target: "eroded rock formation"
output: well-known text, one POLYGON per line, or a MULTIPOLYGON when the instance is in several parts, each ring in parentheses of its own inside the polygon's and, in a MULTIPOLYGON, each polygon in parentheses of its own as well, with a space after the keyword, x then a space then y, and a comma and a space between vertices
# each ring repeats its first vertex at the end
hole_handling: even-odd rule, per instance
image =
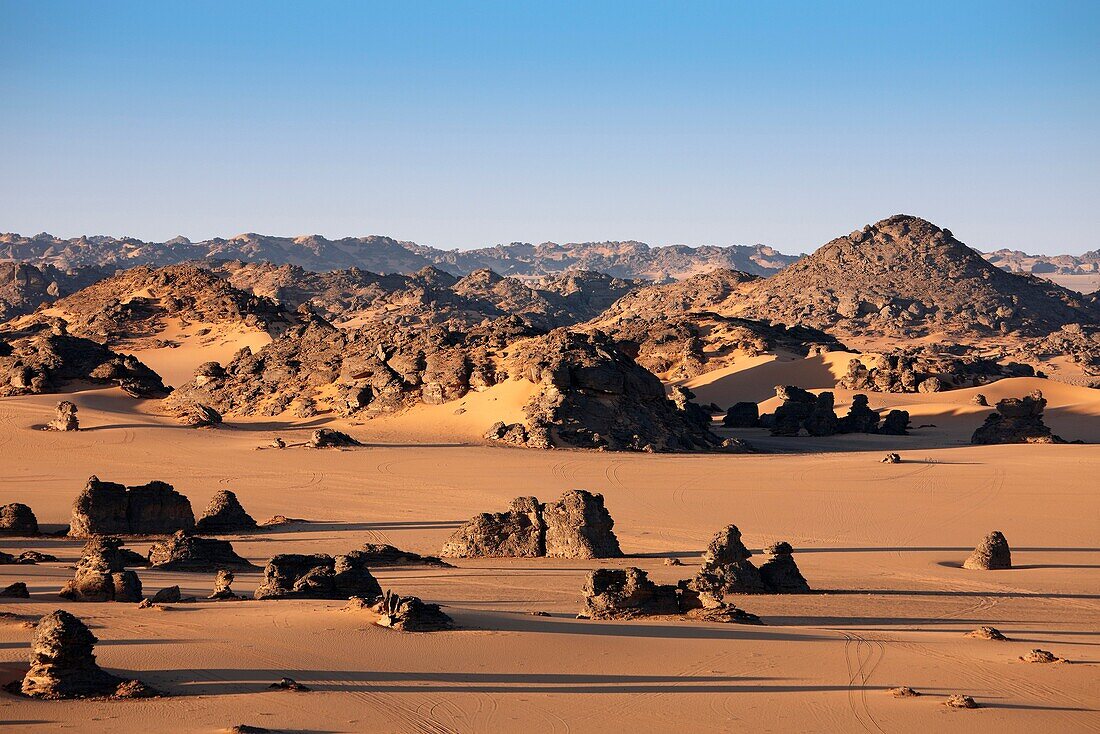
POLYGON ((136 573, 125 568, 133 560, 129 552, 122 548, 122 541, 116 537, 98 536, 91 539, 85 544, 73 578, 62 587, 59 596, 72 601, 89 602, 109 601, 135 603, 142 601, 142 584, 136 573))
POLYGON ((265 567, 263 579, 254 595, 256 599, 305 598, 324 599, 346 599, 356 596, 372 602, 382 595, 381 587, 368 569, 365 555, 357 550, 347 554, 334 557, 324 554, 305 555, 299 554, 282 554, 274 556, 265 567))
POLYGON ((212 572, 225 569, 240 570, 254 570, 258 568, 244 558, 235 553, 229 541, 195 536, 182 531, 178 531, 170 537, 151 546, 148 557, 150 567, 157 570, 176 571, 201 571, 212 572))
POLYGON ((245 532, 256 530, 258 526, 256 521, 245 511, 234 492, 227 490, 221 490, 215 493, 203 514, 196 523, 195 527, 198 532, 206 534, 225 534, 245 532))
POLYGON ((66 432, 79 431, 79 421, 77 416, 78 410, 76 405, 72 401, 65 400, 58 403, 56 407, 56 414, 54 419, 45 426, 47 430, 66 432))
POLYGON ((167 483, 156 481, 143 485, 127 487, 117 483, 100 481, 94 474, 74 503, 69 532, 69 536, 84 537, 96 535, 166 535, 181 530, 192 530, 195 524, 189 500, 167 483))
POLYGON ((975 570, 994 570, 1011 568, 1011 552, 1006 539, 1000 531, 993 531, 983 538, 973 552, 963 563, 964 568, 975 570))
POLYGON ((410 632, 424 632, 439 631, 453 628, 454 622, 450 616, 443 612, 438 604, 429 604, 414 596, 402 597, 387 590, 382 598, 376 605, 376 610, 380 613, 377 625, 410 632))
POLYGON ((974 432, 970 443, 978 445, 1030 443, 1065 443, 1063 439, 1053 434, 1043 421, 1043 412, 1047 402, 1039 390, 1021 398, 1006 398, 997 402, 995 412, 988 415, 983 425, 974 432))
POLYGON ((758 570, 749 560, 752 554, 741 540, 741 533, 735 525, 728 525, 716 534, 704 553, 702 566, 690 583, 697 591, 709 593, 720 599, 726 594, 764 592, 766 588, 758 570))
POLYGON ((0 507, 0 536, 22 536, 26 537, 38 535, 39 529, 37 519, 30 507, 21 503, 10 503, 0 507))

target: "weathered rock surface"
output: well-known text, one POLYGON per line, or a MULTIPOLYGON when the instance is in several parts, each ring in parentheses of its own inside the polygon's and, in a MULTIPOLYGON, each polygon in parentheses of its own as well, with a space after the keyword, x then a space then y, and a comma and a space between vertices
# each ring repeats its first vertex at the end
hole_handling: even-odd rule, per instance
POLYGON ((189 403, 181 402, 172 406, 171 414, 181 424, 195 428, 218 427, 223 421, 221 414, 212 407, 195 402, 189 403))
POLYGON ((533 497, 517 497, 508 512, 477 515, 456 531, 440 551, 442 557, 533 557, 544 556, 578 558, 619 557, 622 553, 613 531, 613 520, 604 505, 602 496, 582 490, 572 490, 564 494, 558 502, 543 504, 533 497))
POLYGON ((448 568, 452 566, 440 558, 433 556, 423 556, 412 552, 401 550, 389 544, 366 543, 361 549, 365 563, 369 568, 414 565, 422 565, 448 568))
POLYGON ((195 536, 182 531, 178 531, 170 537, 151 546, 148 556, 150 567, 157 570, 172 571, 203 571, 212 572, 224 569, 241 570, 254 570, 258 568, 242 557, 235 553, 229 541, 195 536))
POLYGON ((883 420, 881 425, 876 429, 875 433, 886 435, 907 435, 910 418, 908 411, 894 409, 889 411, 883 420))
POLYGON ((181 601, 181 591, 179 585, 173 585, 162 589, 155 593, 149 600, 153 604, 175 603, 181 601))
POLYGON ((1051 429, 1043 422, 1043 412, 1047 402, 1040 391, 1036 391, 1022 398, 1006 398, 998 401, 995 412, 987 416, 985 423, 974 432, 970 443, 978 445, 1030 443, 1065 443, 1063 439, 1052 434, 1051 429))
POLYGON ((365 555, 357 550, 348 554, 334 557, 324 554, 305 555, 299 554, 282 554, 274 556, 265 567, 263 580, 254 595, 256 599, 304 598, 325 599, 348 599, 354 595, 373 602, 382 595, 381 588, 367 567, 365 555))
POLYGON ((1011 554, 1009 546, 1003 534, 999 531, 993 531, 987 535, 963 563, 964 568, 975 570, 994 570, 1011 568, 1011 554))
POLYGON ((74 503, 69 535, 75 537, 84 537, 96 535, 166 535, 181 530, 193 530, 195 523, 189 500, 170 485, 157 480, 144 485, 126 487, 120 484, 102 481, 93 475, 74 503))
POLYGON ((635 567, 622 569, 603 568, 589 572, 583 588, 584 604, 580 616, 595 619, 631 619, 648 616, 681 615, 710 622, 760 624, 759 618, 709 595, 690 588, 686 582, 675 585, 658 585, 650 580, 646 572, 635 567))
POLYGON ((311 435, 308 446, 312 448, 332 448, 355 447, 364 445, 345 433, 334 429, 321 428, 314 431, 311 435))
POLYGON ((720 599, 726 594, 765 592, 766 588, 758 570, 749 560, 751 553, 742 543, 740 530, 735 525, 728 525, 716 534, 704 553, 703 562, 699 571, 691 582, 691 587, 697 591, 709 593, 720 599))
POLYGON ((377 603, 376 608, 380 615, 377 625, 410 632, 426 632, 446 630, 454 627, 454 621, 450 616, 443 612, 438 604, 429 604, 414 596, 403 597, 386 590, 382 599, 377 603))
POLYGON ((232 591, 231 586, 235 577, 231 570, 224 569, 219 569, 216 574, 212 592, 207 599, 218 600, 228 600, 240 598, 232 591))
POLYGON ((29 591, 25 582, 15 582, 0 590, 0 597, 7 598, 29 598, 29 591))
POLYGON ((195 524, 195 528, 198 532, 206 534, 225 534, 245 532, 256 530, 258 526, 256 521, 245 511, 234 492, 227 490, 220 490, 213 496, 204 513, 195 524))
POLYGON ((791 545, 785 541, 781 541, 770 546, 765 551, 768 557, 759 569, 760 577, 767 591, 773 593, 809 593, 811 589, 799 570, 793 558, 791 545))
POLYGON ((96 697, 141 697, 158 694, 138 681, 126 681, 101 669, 95 661, 94 646, 98 640, 82 621, 64 610, 58 610, 39 619, 32 639, 31 666, 20 685, 23 694, 35 698, 54 699, 96 697))
POLYGON ((56 407, 56 414, 54 419, 45 426, 47 430, 66 432, 79 431, 79 421, 77 415, 78 411, 77 407, 73 402, 65 400, 58 403, 56 407))
POLYGON ((121 540, 113 537, 95 537, 85 544, 73 579, 66 583, 58 594, 63 598, 81 602, 100 602, 109 601, 135 603, 142 601, 142 584, 136 573, 125 568, 128 558, 121 547, 121 540))
POLYGON ((1001 631, 996 628, 989 626, 981 626, 966 634, 967 637, 980 639, 984 639, 998 641, 1005 641, 1010 640, 1001 631))
POLYGON ((898 453, 891 452, 886 454, 880 461, 880 463, 896 464, 901 463, 902 459, 898 453))
POLYGON ((952 694, 947 700, 944 705, 951 708, 962 709, 974 709, 979 707, 975 700, 970 696, 958 694, 952 694))
POLYGON ((723 419, 723 426, 730 428, 751 428, 759 426, 759 408, 757 403, 745 401, 737 403, 728 409, 723 419))
POLYGON ((1065 659, 1057 656, 1049 651, 1037 648, 1032 650, 1027 654, 1018 658, 1022 661, 1030 663, 1047 664, 1065 662, 1065 659))
POLYGON ((28 550, 15 555, 0 551, 0 565, 34 565, 41 562, 57 562, 58 560, 55 556, 36 551, 28 550))
POLYGON ((0 536, 21 536, 26 537, 38 535, 39 529, 37 519, 30 507, 21 503, 10 503, 0 507, 0 536))

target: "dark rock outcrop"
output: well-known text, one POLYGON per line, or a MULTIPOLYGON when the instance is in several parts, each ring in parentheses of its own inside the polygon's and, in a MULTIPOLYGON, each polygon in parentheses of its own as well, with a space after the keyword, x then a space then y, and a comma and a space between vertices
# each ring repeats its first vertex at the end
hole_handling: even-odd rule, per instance
POLYGON ((579 616, 594 619, 631 619, 649 616, 678 615, 709 622, 751 624, 760 624, 759 618, 707 594, 696 591, 683 581, 676 585, 659 585, 650 580, 646 572, 635 567, 621 569, 602 568, 589 572, 583 588, 584 606, 579 616))
POLYGON ((180 530, 193 530, 195 523, 189 500, 167 483, 156 481, 143 485, 126 487, 120 484, 102 481, 93 475, 74 503, 69 535, 75 537, 84 537, 96 535, 168 535, 180 530))
POLYGON ((765 549, 768 558, 759 568, 760 577, 767 591, 773 593, 810 593, 810 588, 807 582, 800 572, 793 558, 791 545, 785 541, 781 541, 772 545, 765 549))
POLYGON ((220 490, 213 496, 204 513, 195 524, 195 528, 198 532, 206 534, 225 534, 245 532, 256 530, 258 526, 256 521, 245 511, 234 492, 227 490, 220 490))
POLYGON ((59 593, 62 598, 82 602, 98 602, 109 601, 135 603, 142 601, 142 584, 136 573, 125 568, 129 558, 121 547, 122 543, 118 538, 101 536, 91 539, 85 544, 73 579, 65 584, 59 593))
POLYGON ((101 669, 95 661, 94 646, 98 640, 82 621, 64 610, 58 610, 41 618, 36 626, 32 640, 31 666, 21 682, 22 694, 35 698, 54 699, 95 697, 141 697, 158 694, 138 681, 126 681, 101 669))
POLYGON ((1051 429, 1043 422, 1043 412, 1047 402, 1040 391, 1036 391, 1022 398, 1006 398, 998 401, 995 412, 987 416, 985 423, 974 432, 970 443, 978 445, 1032 443, 1065 443, 1063 439, 1052 434, 1051 429))
POLYGON ((38 535, 39 529, 37 519, 30 507, 21 503, 10 503, 0 507, 0 536, 21 536, 26 537, 38 535))
POLYGON ((306 598, 321 599, 349 599, 352 595, 372 602, 382 595, 381 588, 367 567, 365 555, 358 551, 353 551, 348 554, 334 557, 324 554, 305 555, 299 554, 282 554, 274 556, 265 567, 263 580, 254 595, 256 599, 306 598))
POLYGON ((150 568, 158 570, 173 571, 199 571, 212 572, 224 569, 241 570, 254 570, 258 568, 234 552, 231 543, 225 540, 198 537, 182 531, 178 531, 170 537, 153 544, 148 555, 150 568))
POLYGON ((411 552, 402 550, 388 544, 366 543, 361 549, 365 563, 370 568, 415 565, 422 565, 440 567, 450 567, 452 566, 436 556, 424 556, 411 552))
POLYGON ((232 571, 225 569, 221 569, 216 572, 212 593, 206 598, 214 600, 229 600, 241 598, 232 591, 231 586, 235 578, 232 571))
POLYGON ((875 433, 886 435, 907 435, 910 418, 908 411, 894 409, 888 412, 882 423, 875 431, 875 433))
POLYGON ((691 587, 697 591, 709 593, 720 599, 726 594, 765 592, 766 588, 758 570, 749 560, 752 554, 742 543, 740 530, 735 525, 728 525, 716 534, 704 553, 703 562, 699 571, 691 582, 691 587))
POLYGON ((215 408, 195 402, 189 403, 181 402, 172 406, 171 414, 178 422, 184 425, 197 428, 211 428, 219 426, 223 421, 222 416, 215 408))
POLYGON ((983 538, 973 552, 963 563, 964 568, 975 570, 991 570, 1008 569, 1012 567, 1011 560, 1011 552, 1006 539, 1000 531, 993 531, 983 538))
POLYGON ((751 428, 759 426, 759 407, 757 403, 748 401, 743 401, 735 404, 728 409, 723 419, 723 426, 730 428, 751 428))
POLYGON ((149 600, 153 604, 175 603, 180 601, 182 597, 180 587, 177 585, 167 587, 163 588, 154 594, 149 600))
POLYGON ((556 503, 541 504, 535 497, 519 497, 514 499, 508 512, 477 515, 456 531, 440 551, 442 557, 534 557, 543 556, 577 558, 619 557, 622 553, 613 531, 613 520, 604 506, 602 495, 580 490, 567 491, 556 503))
POLYGON ((28 588, 25 582, 15 582, 0 590, 0 598, 29 598, 30 596, 28 588))
POLYGON ((358 447, 364 445, 345 433, 334 429, 325 428, 321 428, 314 431, 311 436, 307 445, 312 448, 331 448, 358 447))
POLYGON ((837 430, 841 433, 875 433, 880 420, 878 413, 869 408, 868 399, 865 394, 857 394, 853 396, 852 403, 847 414, 839 419, 837 430))
POLYGON ((387 590, 376 606, 380 616, 376 623, 381 626, 412 632, 424 632, 439 631, 453 628, 454 624, 453 619, 441 610, 440 605, 426 603, 414 596, 402 597, 387 590))

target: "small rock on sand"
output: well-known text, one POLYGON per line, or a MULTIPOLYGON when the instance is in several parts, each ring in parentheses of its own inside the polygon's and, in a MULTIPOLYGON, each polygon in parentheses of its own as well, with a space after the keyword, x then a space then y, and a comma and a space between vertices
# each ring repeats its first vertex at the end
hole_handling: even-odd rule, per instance
POLYGON ((951 708, 964 709, 973 709, 978 708, 978 705, 972 697, 959 694, 952 694, 947 700, 944 705, 951 708))
POLYGON ((967 637, 972 638, 1001 641, 1006 641, 1009 639, 1001 632, 996 628, 984 625, 966 634, 967 637))
POLYGON ((1021 661, 1031 663, 1047 664, 1054 663, 1065 662, 1065 660, 1048 651, 1036 648, 1030 651, 1027 655, 1018 657, 1021 661))
POLYGON ((901 686, 888 689, 888 692, 896 698, 915 697, 922 695, 922 694, 908 686, 901 686))

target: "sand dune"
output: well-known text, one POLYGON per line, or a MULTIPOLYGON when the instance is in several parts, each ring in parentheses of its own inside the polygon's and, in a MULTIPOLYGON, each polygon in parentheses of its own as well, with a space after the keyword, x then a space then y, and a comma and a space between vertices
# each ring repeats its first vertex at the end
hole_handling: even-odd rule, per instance
MULTIPOLYGON (((583 487, 604 493, 628 558, 607 563, 548 559, 459 561, 459 569, 382 569, 382 585, 445 604, 461 628, 447 633, 401 634, 371 626, 369 614, 339 611, 340 602, 201 602, 158 612, 121 604, 73 604, 55 597, 79 551, 75 541, 2 539, 3 551, 34 548, 59 554, 61 563, 0 568, 0 583, 27 580, 32 600, 5 600, 4 610, 30 616, 65 607, 87 620, 103 641, 97 649, 101 665, 141 677, 172 697, 132 702, 35 702, 0 696, 4 720, 27 732, 68 727, 91 732, 145 729, 150 721, 179 732, 212 732, 239 722, 292 731, 492 732, 668 731, 691 725, 704 731, 1097 731, 1095 631, 1100 627, 1099 449, 1095 446, 903 448, 904 464, 881 465, 879 447, 797 455, 641 455, 433 446, 375 446, 351 451, 258 450, 281 425, 255 419, 215 431, 184 429, 154 415, 155 407, 109 389, 74 393, 86 431, 59 435, 33 429, 48 416, 57 395, 0 401, 4 502, 25 501, 53 528, 67 521, 70 504, 89 474, 123 482, 170 481, 200 510, 215 491, 231 487, 257 519, 280 513, 318 521, 280 531, 233 538, 237 552, 260 564, 277 552, 342 552, 372 540, 424 553, 436 552, 459 521, 526 493, 550 500, 566 488, 583 487), (686 576, 715 528, 737 522, 752 549, 781 538, 791 541, 804 574, 823 595, 739 597, 737 604, 764 617, 763 628, 672 621, 603 623, 575 620, 585 570, 600 565, 640 565, 664 583, 686 576), (1013 546, 1016 570, 982 573, 957 568, 982 534, 1000 528, 1013 546), (1015 659, 1036 646, 1076 661, 1065 666, 1028 666, 1015 659), (963 632, 991 623, 1018 641, 1003 644, 967 639, 963 632), (974 695, 984 709, 951 712, 940 704, 955 691, 974 695), (288 675, 316 689, 310 694, 268 692, 267 684, 288 675), (894 700, 884 689, 907 684, 929 695, 913 700, 894 700), (686 568, 664 566, 668 556, 681 558, 686 568)), ((440 433, 472 437, 500 406, 523 405, 522 383, 506 384, 467 399, 466 413, 455 416, 456 404, 424 407, 417 419, 397 417, 346 429, 365 441, 393 439, 430 416, 440 433)), ((1096 403, 1074 388, 1044 384, 1053 405, 1051 425, 1067 434, 1056 413, 1063 409, 1095 429, 1096 403)), ((926 396, 875 396, 933 409, 971 427, 979 419, 962 392, 926 396)), ((0 625, 0 664, 5 682, 21 674, 31 630, 0 625)), ((139 571, 148 592, 178 582, 186 593, 207 593, 211 575, 139 571)), ((990 399, 1032 388, 1027 379, 983 388, 990 399)), ((315 419, 278 433, 292 442, 304 440, 315 419)), ((238 591, 254 590, 259 574, 239 574, 238 591)))

